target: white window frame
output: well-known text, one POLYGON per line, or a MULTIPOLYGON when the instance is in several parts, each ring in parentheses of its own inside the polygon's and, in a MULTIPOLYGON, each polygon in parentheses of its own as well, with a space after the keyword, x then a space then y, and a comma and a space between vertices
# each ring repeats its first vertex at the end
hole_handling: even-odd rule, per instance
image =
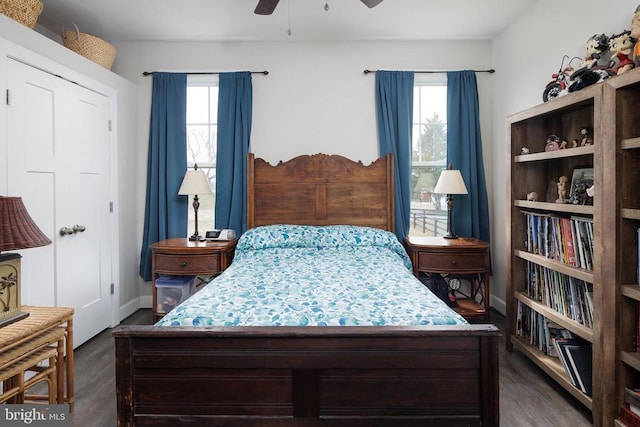
MULTIPOLYGON (((447 218, 445 213, 442 208, 445 207, 442 196, 426 193, 422 201, 423 196, 421 193, 419 199, 415 199, 413 184, 413 169, 417 166, 446 168, 446 159, 435 161, 413 161, 412 155, 412 184, 410 224, 409 235, 414 236, 440 236, 445 234, 447 230, 447 218), (440 202, 440 210, 437 209, 437 202, 440 202)), ((416 73, 414 77, 414 88, 421 86, 447 86, 447 78, 446 73, 416 73)), ((412 140, 412 154, 415 145, 420 135, 415 132, 416 127, 421 130, 427 116, 419 111, 414 111, 414 117, 412 117, 412 125, 414 130, 412 140), (417 121, 413 121, 415 117, 419 117, 417 121)), ((446 126, 447 120, 445 108, 441 118, 446 126)), ((421 105, 420 99, 414 99, 414 108, 421 105)), ((446 107, 446 97, 444 101, 446 107)))
MULTIPOLYGON (((213 229, 215 222, 215 189, 216 163, 197 161, 198 169, 203 169, 210 178, 211 187, 213 191, 213 195, 199 195, 200 204, 200 208, 198 212, 198 228, 201 235, 204 235, 205 231, 213 229)), ((190 74, 187 78, 187 87, 193 87, 198 86, 213 87, 218 86, 219 78, 217 74, 190 74)), ((188 235, 194 234, 195 226, 195 219, 194 211, 192 207, 193 197, 189 197, 189 226, 188 235)), ((189 123, 187 114, 187 127, 184 131, 188 132, 188 125, 203 125, 212 126, 211 116, 208 111, 206 123, 189 123)), ((188 133, 187 135, 187 167, 189 170, 194 169, 196 162, 191 160, 188 145, 188 133)), ((215 125, 217 128, 217 119, 215 125)))

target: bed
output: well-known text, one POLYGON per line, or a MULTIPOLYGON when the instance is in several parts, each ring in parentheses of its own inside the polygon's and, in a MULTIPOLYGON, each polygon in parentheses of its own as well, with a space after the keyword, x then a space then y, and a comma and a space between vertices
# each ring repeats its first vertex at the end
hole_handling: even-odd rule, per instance
POLYGON ((499 425, 498 354, 499 329, 492 325, 470 325, 442 303, 414 278, 406 254, 393 235, 393 167, 390 155, 367 165, 335 155, 300 156, 274 166, 249 154, 247 164, 248 231, 240 238, 233 263, 223 274, 152 326, 121 326, 115 329, 118 426, 426 426, 495 426, 499 425), (322 276, 323 263, 333 266, 333 276, 322 276))

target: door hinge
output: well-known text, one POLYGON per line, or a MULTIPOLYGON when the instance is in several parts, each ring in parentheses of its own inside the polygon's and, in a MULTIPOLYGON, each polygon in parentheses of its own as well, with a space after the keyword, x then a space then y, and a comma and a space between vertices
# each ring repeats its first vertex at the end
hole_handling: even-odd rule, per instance
POLYGON ((112 283, 110 285, 110 293, 112 296, 115 292, 115 285, 116 284, 112 283))
POLYGON ((113 201, 110 201, 109 204, 109 213, 113 213, 114 209, 114 205, 113 201))
POLYGON ((6 89, 6 105, 10 105, 10 94, 9 89, 6 89))
POLYGON ((108 120, 108 131, 112 131, 112 121, 110 120, 108 120))

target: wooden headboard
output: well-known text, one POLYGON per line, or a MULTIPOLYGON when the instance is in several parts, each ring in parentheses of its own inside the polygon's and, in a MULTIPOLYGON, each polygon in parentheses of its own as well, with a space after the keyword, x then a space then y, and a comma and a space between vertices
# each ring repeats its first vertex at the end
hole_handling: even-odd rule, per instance
POLYGON ((380 158, 367 166, 338 155, 315 154, 299 156, 273 166, 249 153, 247 160, 247 227, 251 228, 262 225, 278 224, 332 225, 345 224, 365 226, 384 229, 394 233, 394 170, 392 154, 380 158))

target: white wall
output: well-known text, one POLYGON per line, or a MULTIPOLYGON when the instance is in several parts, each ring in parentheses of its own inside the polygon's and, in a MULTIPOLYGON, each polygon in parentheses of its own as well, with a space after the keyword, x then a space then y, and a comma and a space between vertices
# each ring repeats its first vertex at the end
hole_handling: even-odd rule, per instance
POLYGON ((571 0, 560 3, 548 0, 539 0, 493 42, 492 63, 497 71, 494 82, 493 107, 492 113, 495 142, 493 157, 494 165, 490 179, 494 195, 492 210, 492 244, 494 276, 492 282, 492 306, 505 313, 505 267, 507 256, 505 249, 507 231, 504 226, 507 207, 506 180, 507 151, 506 146, 506 118, 511 114, 541 103, 544 87, 551 79, 551 75, 559 69, 563 55, 584 57, 587 38, 597 33, 611 35, 630 28, 631 18, 639 3, 626 0, 610 0, 605 3, 594 0, 571 0))
MULTIPOLYGON (((113 189, 115 216, 115 229, 118 234, 113 241, 116 254, 113 260, 114 280, 118 299, 114 305, 114 324, 135 310, 139 307, 137 241, 134 236, 138 236, 136 218, 138 194, 136 185, 131 185, 132 181, 137 183, 137 143, 134 139, 137 126, 136 110, 130 106, 135 105, 136 90, 134 86, 123 78, 67 49, 58 43, 0 14, 0 37, 3 43, 0 50, 17 52, 27 48, 29 57, 35 59, 41 66, 66 78, 92 88, 102 87, 113 92, 111 109, 114 134, 113 138, 117 146, 111 150, 115 157, 112 162, 117 183, 113 189)), ((7 186, 7 178, 3 173, 8 169, 1 164, 6 161, 5 136, 2 132, 0 136, 0 174, 0 194, 6 194, 7 186)), ((6 88, 6 79, 0 69, 0 88, 6 88)), ((1 105, 0 114, 4 111, 1 105)))
MULTIPOLYGON (((594 0, 569 0, 561 3, 539 0, 492 42, 314 42, 248 43, 238 42, 154 43, 134 42, 116 44, 118 52, 113 71, 134 84, 128 82, 0 15, 0 36, 62 63, 96 80, 104 82, 118 89, 118 172, 121 178, 119 193, 121 297, 122 313, 128 313, 139 303, 137 286, 130 286, 129 281, 138 281, 137 273, 142 233, 151 78, 141 76, 142 71, 206 71, 269 70, 269 76, 253 75, 254 95, 252 148, 257 155, 275 163, 305 153, 335 153, 368 162, 377 157, 374 98, 374 74, 363 76, 363 69, 429 69, 496 68, 496 74, 478 74, 482 132, 492 227, 492 306, 504 313, 505 290, 506 194, 506 116, 540 103, 544 87, 558 68, 563 55, 583 56, 587 38, 595 33, 612 34, 628 28, 637 3, 626 0, 611 0, 605 4, 594 0)), ((150 287, 142 283, 139 288, 145 299, 142 305, 150 306, 150 287)))
MULTIPOLYGON (((274 164, 280 160, 287 160, 298 155, 320 153, 339 154, 368 163, 378 157, 374 93, 375 74, 364 75, 363 69, 408 69, 412 70, 479 69, 490 68, 490 42, 431 43, 421 42, 310 42, 214 42, 172 43, 130 42, 117 44, 118 56, 114 70, 138 86, 138 103, 139 193, 144 194, 145 186, 146 155, 151 89, 151 78, 142 76, 142 71, 208 71, 269 70, 269 76, 253 75, 253 112, 252 151, 274 164)), ((495 76, 481 72, 478 76, 487 172, 491 169, 491 84, 495 76)), ((144 205, 141 197, 139 204, 139 223, 137 242, 141 241, 144 205)), ((141 294, 149 295, 151 286, 141 283, 141 294)))

